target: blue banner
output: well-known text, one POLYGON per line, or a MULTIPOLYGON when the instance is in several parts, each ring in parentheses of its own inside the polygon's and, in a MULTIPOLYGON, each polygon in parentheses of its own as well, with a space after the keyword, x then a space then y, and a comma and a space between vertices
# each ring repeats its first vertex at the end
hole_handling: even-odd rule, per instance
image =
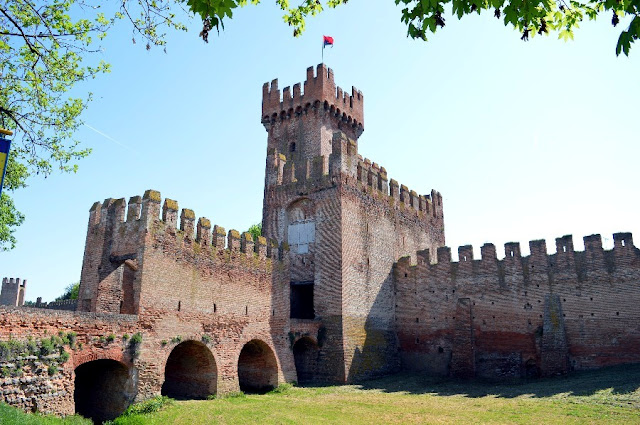
POLYGON ((8 162, 8 158, 10 146, 10 140, 0 138, 0 165, 2 168, 0 183, 0 195, 2 192, 2 188, 4 183, 4 179, 8 162))

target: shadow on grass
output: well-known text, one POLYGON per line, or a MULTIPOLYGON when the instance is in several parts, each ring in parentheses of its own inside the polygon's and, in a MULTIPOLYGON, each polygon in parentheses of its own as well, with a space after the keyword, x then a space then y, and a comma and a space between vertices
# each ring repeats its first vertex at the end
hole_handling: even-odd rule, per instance
POLYGON ((608 393, 614 395, 629 395, 628 400, 623 403, 640 407, 640 364, 610 367, 594 371, 582 371, 559 377, 501 382, 493 382, 478 380, 458 380, 450 378, 442 378, 422 376, 415 374, 403 373, 379 379, 369 381, 359 384, 360 388, 368 390, 381 390, 385 392, 406 392, 412 394, 431 394, 444 396, 457 395, 464 395, 468 397, 479 397, 492 396, 510 398, 527 395, 533 397, 548 397, 565 394, 572 396, 592 396, 603 390, 609 390, 608 393))

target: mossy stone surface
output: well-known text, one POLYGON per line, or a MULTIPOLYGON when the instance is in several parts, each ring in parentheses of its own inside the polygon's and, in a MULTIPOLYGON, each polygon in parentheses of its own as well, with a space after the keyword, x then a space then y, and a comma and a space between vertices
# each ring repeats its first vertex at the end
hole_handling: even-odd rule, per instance
POLYGON ((177 201, 167 198, 165 198, 164 207, 165 208, 171 210, 177 211, 178 209, 178 205, 177 201))
POLYGON ((195 213, 193 210, 189 209, 183 209, 181 214, 183 218, 195 220, 195 213))
POLYGON ((148 189, 150 190, 146 190, 143 196, 143 199, 160 203, 161 201, 161 195, 159 191, 148 189))

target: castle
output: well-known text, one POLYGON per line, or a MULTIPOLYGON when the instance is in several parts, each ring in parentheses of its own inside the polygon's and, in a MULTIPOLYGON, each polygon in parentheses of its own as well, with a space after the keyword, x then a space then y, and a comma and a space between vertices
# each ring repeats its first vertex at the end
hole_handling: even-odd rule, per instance
MULTIPOLYGON (((236 391, 265 391, 283 382, 314 383, 348 383, 405 370, 442 376, 504 378, 545 376, 608 365, 640 362, 640 253, 627 233, 614 234, 614 250, 604 251, 599 234, 585 237, 585 252, 574 252, 571 235, 556 239, 556 253, 548 255, 544 241, 530 241, 530 256, 522 257, 518 243, 505 244, 505 258, 498 261, 495 245, 483 245, 481 260, 474 259, 471 246, 459 247, 459 262, 452 262, 450 249, 445 247, 443 197, 435 189, 423 196, 388 177, 385 168, 358 155, 358 139, 364 130, 364 95, 354 88, 350 94, 335 86, 333 71, 322 64, 308 69, 306 81, 280 92, 277 79, 263 86, 262 122, 268 134, 263 209, 263 238, 225 229, 165 198, 152 189, 129 199, 108 199, 91 207, 76 311, 19 307, 17 302, 0 308, 0 340, 14 343, 0 346, 2 400, 26 410, 70 414, 76 412, 100 421, 118 416, 131 402, 162 394, 182 398, 204 398, 212 394, 236 391)), ((7 300, 18 297, 13 281, 7 288, 7 300)))

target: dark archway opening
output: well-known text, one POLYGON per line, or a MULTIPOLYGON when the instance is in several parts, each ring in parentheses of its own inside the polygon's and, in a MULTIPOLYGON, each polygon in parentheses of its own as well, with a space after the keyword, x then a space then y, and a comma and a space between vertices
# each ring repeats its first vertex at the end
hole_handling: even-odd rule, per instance
POLYGON ((319 349, 318 345, 310 337, 303 337, 296 342, 293 347, 294 358, 297 375, 297 380, 299 385, 307 385, 314 382, 316 378, 319 349))
POLYGON ((76 413, 91 419, 96 423, 100 423, 114 419, 123 413, 134 400, 136 393, 136 386, 126 366, 116 360, 102 359, 85 363, 75 368, 75 382, 74 399, 76 413))
POLYGON ((176 346, 172 351, 165 366, 165 380, 162 387, 161 394, 178 399, 205 399, 210 395, 216 394, 217 386, 217 369, 214 357, 206 345, 197 341, 185 341, 176 346))
POLYGON ((536 378, 540 377, 540 371, 534 359, 529 359, 525 364, 525 377, 528 378, 536 378))
POLYGON ((240 354, 238 362, 238 374, 240 390, 246 393, 256 393, 263 394, 275 388, 278 383, 278 370, 276 358, 270 347, 265 343, 259 340, 253 340, 246 343, 240 354))

